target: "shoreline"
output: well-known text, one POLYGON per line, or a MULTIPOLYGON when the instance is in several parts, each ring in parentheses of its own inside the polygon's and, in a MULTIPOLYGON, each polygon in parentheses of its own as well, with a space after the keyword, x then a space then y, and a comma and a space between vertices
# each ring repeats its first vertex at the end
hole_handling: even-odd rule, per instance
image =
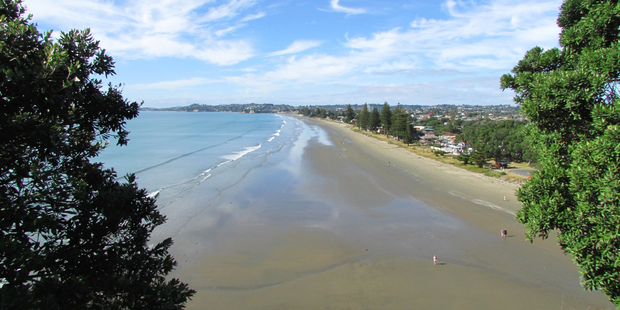
MULTIPOLYGON (((432 152, 424 146, 410 145, 405 145, 404 142, 391 140, 373 133, 362 131, 354 127, 354 125, 335 122, 330 120, 312 118, 316 121, 323 122, 327 124, 336 124, 348 129, 354 133, 361 134, 379 141, 385 142, 386 147, 397 147, 416 155, 421 159, 430 160, 437 163, 454 167, 470 173, 474 173, 482 177, 504 182, 508 185, 515 185, 519 188, 527 179, 527 177, 523 175, 515 173, 510 168, 505 171, 506 175, 504 176, 498 175, 487 175, 487 173, 497 173, 493 168, 481 168, 484 169, 489 169, 488 171, 480 172, 473 168, 476 165, 469 165, 461 166, 451 162, 448 160, 442 160, 443 157, 438 157, 433 154, 435 157, 429 156, 432 152), (469 167, 474 169, 467 168, 469 167)), ((529 171, 537 171, 533 168, 522 169, 522 170, 529 171)), ((516 165, 515 168, 519 168, 516 165)))
POLYGON ((582 291, 577 269, 561 251, 553 239, 528 243, 523 236, 524 229, 514 219, 514 212, 520 207, 513 194, 518 185, 471 172, 426 158, 385 142, 353 131, 341 124, 321 120, 298 118, 313 130, 323 130, 330 139, 331 145, 314 136, 303 150, 300 171, 292 173, 276 161, 261 170, 247 176, 247 181, 222 196, 214 207, 222 214, 216 219, 205 216, 197 219, 176 239, 172 251, 180 265, 173 273, 199 292, 188 305, 188 309, 366 309, 440 308, 444 309, 603 308, 614 308, 601 293, 582 291), (508 238, 500 238, 500 229, 508 229, 508 238), (438 256, 439 264, 434 266, 432 258, 438 256), (218 222, 217 229, 206 224, 218 222))

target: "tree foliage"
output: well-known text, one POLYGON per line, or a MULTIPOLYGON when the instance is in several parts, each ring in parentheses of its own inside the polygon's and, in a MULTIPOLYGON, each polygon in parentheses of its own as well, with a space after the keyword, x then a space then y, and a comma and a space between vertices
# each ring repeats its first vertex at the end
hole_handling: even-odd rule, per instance
POLYGON ((487 163, 488 159, 488 158, 484 153, 484 152, 474 150, 469 156, 467 160, 468 161, 470 161, 476 165, 480 168, 481 168, 487 163))
POLYGON ((411 118, 409 114, 404 109, 399 103, 396 107, 392 112, 391 119, 391 128, 390 133, 399 140, 403 140, 407 143, 411 143, 414 139, 414 132, 413 127, 411 124, 411 118))
POLYGON ((311 114, 311 116, 321 118, 326 118, 327 116, 327 110, 319 107, 317 107, 315 111, 311 114))
POLYGON ((498 160, 525 161, 535 160, 535 156, 529 146, 529 142, 525 138, 525 123, 520 121, 510 120, 491 121, 491 120, 464 122, 462 132, 457 138, 457 141, 465 142, 466 145, 484 154, 484 156, 498 160))
POLYGON ((620 107, 618 86, 620 71, 620 6, 617 1, 589 0, 566 0, 562 5, 558 23, 562 30, 560 37, 561 48, 546 50, 536 47, 529 51, 513 70, 513 74, 504 75, 501 80, 502 87, 513 89, 516 93, 515 101, 521 105, 521 110, 532 123, 528 131, 528 137, 539 154, 540 170, 517 193, 523 205, 516 218, 527 227, 527 237, 532 241, 536 236, 546 238, 551 230, 557 229, 560 247, 578 264, 585 289, 601 289, 615 305, 620 306, 620 191, 620 107))
POLYGON ((459 134, 461 133, 461 129, 463 125, 463 120, 452 120, 455 118, 449 118, 445 117, 441 118, 437 118, 433 117, 434 118, 429 118, 416 121, 416 125, 423 126, 428 126, 433 128, 433 132, 438 136, 442 135, 446 133, 452 133, 459 134))
POLYGON ((137 186, 133 176, 127 176, 127 182, 118 182, 114 171, 90 160, 102 150, 106 140, 113 138, 122 146, 128 142, 125 121, 137 116, 139 104, 124 100, 118 86, 109 85, 104 91, 100 78, 114 74, 114 60, 100 49, 88 30, 63 33, 55 44, 49 33, 43 34, 24 16, 25 10, 19 1, 0 0, 0 292, 0 309, 80 309, 85 308, 108 309, 143 309, 180 308, 194 292, 178 280, 164 278, 177 264, 167 251, 172 242, 168 239, 151 247, 148 243, 152 230, 166 220, 158 211, 153 198, 137 186))
POLYGON ((355 113, 351 105, 349 104, 346 109, 345 114, 345 122, 350 124, 355 117, 355 113))
POLYGON ((370 114, 369 123, 369 130, 373 131, 374 133, 381 125, 381 119, 380 114, 377 107, 375 106, 370 114))
POLYGON ((392 114, 391 109, 388 103, 384 102, 383 108, 381 109, 381 113, 380 117, 384 132, 387 136, 391 133, 390 130, 391 130, 392 114))
POLYGON ((370 114, 368 109, 368 105, 365 103, 361 111, 358 113, 357 118, 357 126, 362 130, 367 130, 369 127, 370 118, 370 114))
POLYGON ((467 165, 468 164, 470 159, 470 155, 468 154, 458 154, 460 155, 456 156, 456 159, 463 162, 463 164, 467 165))

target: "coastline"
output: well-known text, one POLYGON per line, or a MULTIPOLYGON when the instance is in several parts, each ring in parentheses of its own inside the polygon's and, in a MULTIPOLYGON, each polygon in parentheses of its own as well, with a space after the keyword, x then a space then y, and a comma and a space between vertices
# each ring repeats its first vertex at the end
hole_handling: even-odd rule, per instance
POLYGON ((173 253, 180 264, 172 276, 179 277, 198 292, 187 309, 365 309, 441 308, 446 309, 603 308, 614 308, 600 292, 586 292, 580 287, 577 269, 561 251, 553 238, 531 244, 524 239, 522 226, 514 220, 514 212, 520 207, 513 194, 519 185, 467 171, 420 156, 398 147, 353 131, 341 124, 321 120, 303 119, 306 125, 326 131, 331 143, 312 138, 304 149, 299 173, 291 173, 275 164, 249 176, 247 181, 223 196, 214 208, 222 211, 216 229, 206 224, 214 221, 212 217, 197 218, 192 225, 176 238, 173 253), (509 238, 500 238, 500 229, 508 229, 509 238), (434 266, 431 258, 438 256, 439 264, 434 266))

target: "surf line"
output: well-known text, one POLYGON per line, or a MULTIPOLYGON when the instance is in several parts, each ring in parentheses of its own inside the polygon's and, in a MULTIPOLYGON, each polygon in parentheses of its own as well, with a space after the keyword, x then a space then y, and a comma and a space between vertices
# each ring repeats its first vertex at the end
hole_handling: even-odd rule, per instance
POLYGON ((462 199, 470 201, 476 204, 484 206, 490 208, 494 210, 502 211, 506 213, 510 214, 514 216, 516 214, 515 213, 509 210, 507 210, 499 206, 487 201, 473 197, 465 195, 465 194, 455 191, 450 191, 449 193, 454 196, 458 197, 462 199))

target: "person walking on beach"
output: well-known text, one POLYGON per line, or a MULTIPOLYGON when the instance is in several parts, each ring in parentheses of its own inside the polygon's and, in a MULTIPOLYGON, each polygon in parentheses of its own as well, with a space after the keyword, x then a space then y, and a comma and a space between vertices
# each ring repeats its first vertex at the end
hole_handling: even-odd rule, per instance
POLYGON ((437 263, 437 258, 434 254, 433 259, 434 265, 438 264, 437 263))

